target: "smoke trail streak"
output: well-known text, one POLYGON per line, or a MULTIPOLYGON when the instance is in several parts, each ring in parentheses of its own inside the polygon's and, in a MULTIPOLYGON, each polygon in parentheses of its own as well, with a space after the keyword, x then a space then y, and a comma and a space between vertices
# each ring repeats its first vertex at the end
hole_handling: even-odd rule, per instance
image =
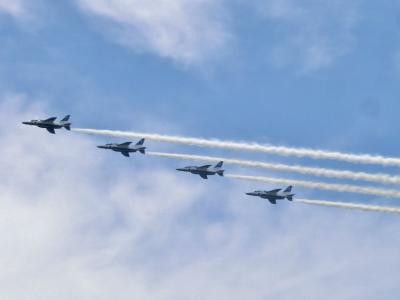
POLYGON ((242 180, 263 182, 273 184, 278 184, 300 186, 305 188, 325 190, 340 192, 354 193, 370 195, 387 197, 391 197, 400 198, 400 191, 394 190, 387 190, 375 188, 367 187, 356 186, 343 184, 331 184, 319 182, 304 181, 284 179, 278 178, 265 177, 255 176, 237 175, 227 174, 226 177, 236 179, 242 180))
POLYGON ((298 199, 293 201, 295 202, 310 205, 328 206, 329 207, 341 208, 359 210, 367 211, 380 212, 389 213, 400 214, 400 208, 391 207, 377 206, 360 204, 352 203, 336 202, 320 200, 319 200, 298 199))
POLYGON ((255 143, 246 143, 227 141, 223 141, 212 139, 206 139, 186 137, 143 133, 106 130, 86 129, 75 128, 73 131, 87 134, 108 136, 124 138, 144 138, 155 141, 198 146, 246 151, 259 152, 284 156, 307 157, 314 159, 322 159, 342 161, 354 163, 372 164, 386 166, 400 166, 400 158, 387 157, 364 154, 354 154, 337 152, 302 148, 293 148, 281 146, 263 145, 255 143))
POLYGON ((315 168, 299 166, 291 166, 283 164, 277 164, 254 161, 240 160, 217 157, 204 156, 172 153, 152 152, 147 152, 147 154, 153 156, 177 159, 186 160, 203 161, 212 162, 223 161, 228 164, 237 165, 245 167, 259 168, 276 171, 284 171, 318 176, 323 177, 356 180, 360 180, 388 184, 400 184, 400 177, 392 176, 384 174, 373 174, 361 172, 355 172, 344 170, 344 171, 321 168, 315 168))

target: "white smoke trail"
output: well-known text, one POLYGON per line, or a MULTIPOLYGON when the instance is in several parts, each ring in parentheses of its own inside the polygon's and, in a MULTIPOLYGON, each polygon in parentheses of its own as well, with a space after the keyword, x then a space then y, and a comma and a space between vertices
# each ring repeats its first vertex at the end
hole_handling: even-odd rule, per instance
POLYGON ((206 139, 186 137, 143 133, 106 130, 86 129, 75 128, 73 131, 87 134, 108 136, 124 138, 144 138, 155 141, 166 142, 204 147, 220 148, 227 149, 247 151, 260 152, 284 156, 307 157, 314 159, 322 159, 342 161, 353 163, 373 164, 387 166, 400 166, 400 158, 387 157, 364 154, 355 154, 318 150, 302 148, 293 148, 281 146, 263 145, 255 143, 245 143, 229 141, 223 141, 212 139, 206 139))
POLYGON ((276 178, 256 176, 237 175, 227 174, 226 177, 235 179, 251 181, 263 182, 273 184, 278 184, 300 186, 305 188, 325 190, 340 192, 354 193, 370 195, 387 197, 391 197, 400 198, 400 191, 394 190, 373 188, 369 187, 365 187, 343 184, 331 184, 319 182, 305 181, 276 178))
POLYGON ((147 154, 153 156, 177 159, 188 160, 214 162, 223 161, 228 164, 237 165, 245 167, 259 168, 277 171, 285 171, 324 177, 355 180, 360 180, 388 184, 400 184, 400 177, 383 174, 370 174, 370 173, 335 170, 322 168, 315 168, 299 166, 296 165, 292 166, 281 164, 268 163, 255 161, 240 160, 217 157, 204 156, 172 153, 152 152, 147 152, 147 154))
POLYGON ((377 206, 360 204, 352 203, 336 202, 320 200, 316 200, 296 199, 298 200, 294 200, 294 202, 301 203, 309 205, 315 205, 332 207, 350 209, 360 210, 367 211, 380 212, 389 213, 400 214, 400 208, 392 207, 377 206))

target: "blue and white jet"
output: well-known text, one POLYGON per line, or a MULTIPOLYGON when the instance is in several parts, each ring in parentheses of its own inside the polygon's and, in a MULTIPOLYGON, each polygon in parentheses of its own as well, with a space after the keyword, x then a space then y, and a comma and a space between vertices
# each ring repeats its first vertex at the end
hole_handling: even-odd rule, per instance
POLYGON ((286 199, 290 201, 293 201, 293 196, 296 195, 292 193, 292 186, 288 186, 282 193, 282 189, 277 189, 269 191, 256 191, 248 193, 245 194, 247 195, 261 197, 261 198, 266 199, 272 204, 276 204, 277 199, 278 200, 282 200, 286 199))
POLYGON ((196 166, 189 166, 182 168, 177 168, 176 170, 178 171, 187 172, 198 175, 202 178, 204 179, 208 179, 208 176, 218 174, 219 176, 223 176, 225 170, 222 169, 223 163, 222 161, 212 167, 212 165, 196 166))
POLYGON ((66 115, 61 121, 56 121, 56 117, 49 118, 44 120, 33 120, 25 122, 21 122, 26 125, 37 126, 37 127, 46 129, 49 133, 54 134, 55 134, 55 129, 59 129, 64 128, 70 131, 71 129, 71 124, 69 121, 70 115, 66 115))
POLYGON ((107 149, 112 150, 116 152, 120 152, 123 156, 129 157, 131 152, 132 153, 139 152, 143 154, 145 154, 145 149, 147 148, 143 146, 145 139, 142 139, 133 146, 131 146, 132 142, 128 142, 120 144, 109 144, 98 146, 97 147, 101 149, 107 149))

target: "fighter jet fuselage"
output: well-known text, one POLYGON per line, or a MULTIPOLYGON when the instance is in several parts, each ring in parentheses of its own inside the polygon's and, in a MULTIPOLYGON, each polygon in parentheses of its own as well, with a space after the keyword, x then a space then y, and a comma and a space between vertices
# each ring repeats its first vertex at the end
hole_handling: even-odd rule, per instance
POLYGON ((204 179, 208 179, 208 176, 218 174, 219 176, 223 176, 225 170, 222 169, 223 162, 221 160, 214 168, 210 165, 198 166, 189 166, 182 168, 178 168, 175 170, 179 171, 186 172, 198 175, 204 179))
POLYGON ((107 149, 112 150, 116 152, 118 152, 127 157, 129 157, 129 153, 133 153, 138 152, 145 154, 145 149, 147 148, 143 146, 144 142, 144 139, 141 139, 136 145, 132 146, 130 146, 132 142, 128 142, 120 144, 109 144, 98 146, 98 148, 103 149, 107 149))
POLYGON ((46 129, 49 133, 55 134, 55 129, 59 129, 64 128, 68 130, 71 130, 71 125, 73 125, 69 121, 70 116, 68 115, 65 117, 60 121, 56 121, 56 117, 54 117, 44 120, 33 120, 25 122, 21 122, 26 125, 37 126, 37 127, 46 129))
POLYGON ((276 204, 277 199, 278 200, 282 200, 286 199, 290 201, 292 201, 295 194, 291 194, 292 186, 287 187, 282 193, 281 190, 282 189, 278 189, 269 191, 257 191, 246 193, 246 195, 261 197, 261 198, 266 199, 272 204, 276 204))

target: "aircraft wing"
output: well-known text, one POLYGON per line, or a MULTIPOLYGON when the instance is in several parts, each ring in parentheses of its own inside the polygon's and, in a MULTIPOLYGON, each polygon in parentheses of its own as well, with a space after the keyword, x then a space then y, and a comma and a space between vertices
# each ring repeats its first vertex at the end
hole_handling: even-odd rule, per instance
POLYGON ((129 152, 127 152, 124 151, 120 153, 126 157, 130 157, 129 152))
POLYGON ((268 193, 275 194, 276 194, 282 190, 283 189, 276 189, 274 190, 268 191, 268 193))
POLYGON ((46 128, 49 133, 54 134, 55 134, 55 132, 54 128, 46 128))
POLYGON ((43 121, 45 122, 49 122, 53 123, 57 118, 55 117, 51 117, 53 118, 49 118, 45 120, 43 121))
POLYGON ((276 199, 271 198, 267 198, 270 203, 272 204, 276 204, 276 199))
POLYGON ((212 166, 210 165, 204 165, 197 168, 200 169, 207 169, 212 166))
POLYGON ((129 147, 132 142, 128 142, 120 144, 117 146, 124 147, 129 147))
POLYGON ((202 177, 201 178, 205 179, 209 179, 208 178, 206 174, 198 174, 202 177))

